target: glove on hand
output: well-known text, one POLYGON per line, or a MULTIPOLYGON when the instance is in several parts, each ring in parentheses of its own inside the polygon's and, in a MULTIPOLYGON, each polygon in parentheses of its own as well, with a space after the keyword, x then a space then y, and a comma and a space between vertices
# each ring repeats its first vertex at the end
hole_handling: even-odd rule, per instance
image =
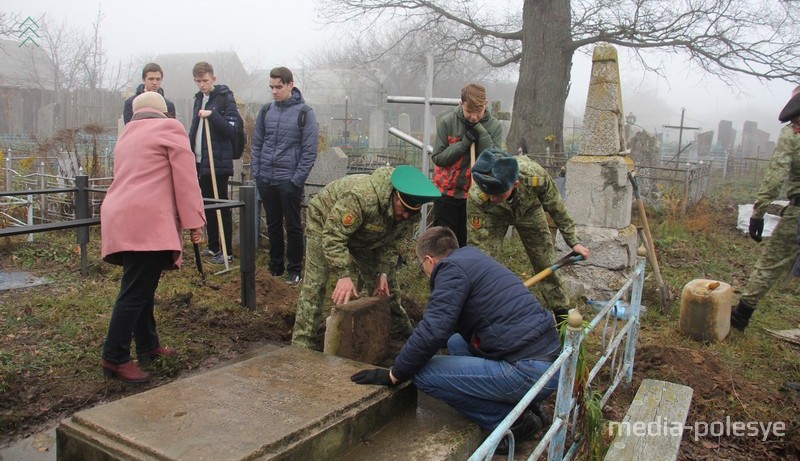
POLYGON ((355 383, 364 385, 368 384, 372 384, 390 386, 394 386, 390 377, 390 370, 379 368, 368 370, 363 370, 351 376, 351 381, 355 383))
POLYGON ((764 220, 757 218, 752 218, 751 216, 749 224, 749 234, 751 238, 757 242, 762 242, 762 236, 764 225, 764 220))
POLYGON ((465 137, 470 143, 474 143, 478 140, 479 136, 477 130, 473 127, 465 129, 465 137))

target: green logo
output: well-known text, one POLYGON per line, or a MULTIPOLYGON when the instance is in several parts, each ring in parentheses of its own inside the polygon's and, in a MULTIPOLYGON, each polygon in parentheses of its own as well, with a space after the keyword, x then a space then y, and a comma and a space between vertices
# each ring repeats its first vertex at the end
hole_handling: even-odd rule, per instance
POLYGON ((19 27, 19 32, 18 36, 21 40, 19 47, 21 47, 27 43, 30 43, 39 48, 39 46, 35 39, 39 38, 38 31, 39 27, 35 20, 29 16, 23 21, 19 27))

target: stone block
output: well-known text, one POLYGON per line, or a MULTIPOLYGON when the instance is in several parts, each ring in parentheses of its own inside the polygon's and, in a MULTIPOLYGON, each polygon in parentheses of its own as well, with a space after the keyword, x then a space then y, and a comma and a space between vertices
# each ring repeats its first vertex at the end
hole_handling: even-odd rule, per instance
POLYGON ((370 112, 369 125, 369 149, 382 149, 386 147, 386 139, 385 116, 384 110, 375 108, 370 112))
POLYGON ((212 371, 178 381, 110 403, 79 412, 61 423, 57 430, 57 457, 58 461, 141 460, 309 460, 338 458, 370 434, 379 430, 396 414, 416 405, 416 390, 408 384, 396 388, 356 385, 348 378, 355 372, 364 369, 365 365, 343 358, 295 347, 287 347, 212 371))
POLYGON ((575 156, 567 162, 565 204, 575 224, 613 229, 617 230, 627 227, 631 221, 632 188, 629 183, 627 173, 632 166, 631 158, 624 156, 575 156))
POLYGON ((378 364, 389 354, 389 342, 391 330, 391 317, 389 303, 389 298, 369 297, 352 301, 344 305, 332 307, 330 315, 327 319, 324 346, 324 353, 331 354, 365 363, 378 364))
POLYGON ((347 175, 348 158, 340 147, 332 147, 318 153, 313 167, 306 181, 305 192, 306 202, 327 184, 335 180, 343 177, 347 175))

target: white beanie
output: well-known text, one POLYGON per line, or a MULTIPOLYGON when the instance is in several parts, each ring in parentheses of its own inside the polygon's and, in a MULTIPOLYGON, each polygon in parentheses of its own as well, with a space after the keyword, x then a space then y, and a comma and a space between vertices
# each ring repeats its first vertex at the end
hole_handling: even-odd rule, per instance
POLYGON ((138 96, 133 100, 132 107, 134 112, 142 108, 151 108, 163 113, 167 113, 167 108, 165 100, 158 92, 144 92, 138 96))

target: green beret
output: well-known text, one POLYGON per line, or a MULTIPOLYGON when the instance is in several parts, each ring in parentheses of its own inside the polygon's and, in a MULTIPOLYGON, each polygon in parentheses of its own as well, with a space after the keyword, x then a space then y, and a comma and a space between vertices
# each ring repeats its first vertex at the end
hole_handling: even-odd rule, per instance
POLYGON ((780 123, 786 123, 799 116, 800 116, 800 92, 798 94, 792 97, 780 113, 779 118, 780 123))
POLYGON ((472 168, 472 179, 481 190, 488 195, 500 195, 511 189, 518 178, 519 174, 519 168, 517 160, 505 151, 492 147, 483 151, 478 158, 472 168))
POLYGON ((401 200, 405 207, 413 211, 418 210, 425 203, 430 202, 442 195, 434 184, 419 170, 414 167, 407 165, 399 165, 392 173, 390 179, 393 187, 399 192, 401 200))

